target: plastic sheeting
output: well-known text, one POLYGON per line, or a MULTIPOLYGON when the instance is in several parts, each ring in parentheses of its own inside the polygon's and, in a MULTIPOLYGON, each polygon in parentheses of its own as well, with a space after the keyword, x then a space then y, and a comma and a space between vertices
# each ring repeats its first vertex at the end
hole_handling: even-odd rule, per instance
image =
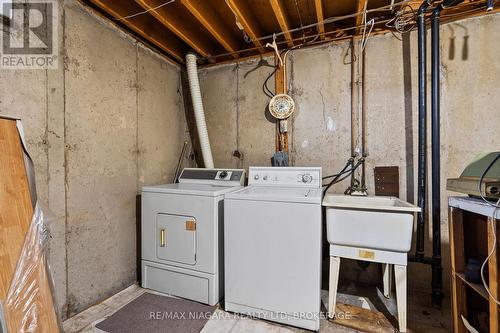
POLYGON ((0 302, 3 310, 4 330, 9 333, 18 332, 22 333, 35 332, 59 332, 59 324, 54 301, 52 281, 45 253, 47 248, 49 236, 48 221, 38 202, 35 207, 31 224, 26 235, 24 243, 6 299, 0 302))

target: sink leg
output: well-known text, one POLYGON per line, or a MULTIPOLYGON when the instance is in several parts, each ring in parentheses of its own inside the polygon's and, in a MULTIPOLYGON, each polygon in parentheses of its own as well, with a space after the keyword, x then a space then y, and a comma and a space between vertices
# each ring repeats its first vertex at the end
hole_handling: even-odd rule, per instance
POLYGON ((329 318, 334 318, 335 314, 336 298, 337 291, 339 279, 340 261, 340 257, 330 256, 330 263, 329 286, 329 292, 328 315, 329 318))
POLYGON ((383 291, 384 297, 388 298, 389 299, 391 295, 393 279, 392 278, 392 267, 393 265, 385 263, 383 265, 382 263, 383 271, 383 291))
POLYGON ((399 330, 401 332, 406 332, 407 320, 406 311, 407 313, 407 267, 403 265, 394 265, 395 276, 396 290, 396 295, 398 312, 399 330))

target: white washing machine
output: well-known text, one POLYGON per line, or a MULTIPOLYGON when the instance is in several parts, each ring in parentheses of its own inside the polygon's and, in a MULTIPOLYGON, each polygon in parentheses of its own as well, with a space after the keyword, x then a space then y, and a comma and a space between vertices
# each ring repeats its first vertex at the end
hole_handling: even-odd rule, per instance
POLYGON ((225 242, 225 310, 249 315, 311 330, 318 330, 320 321, 321 260, 322 252, 321 168, 269 167, 249 167, 249 187, 227 194, 225 200, 225 221, 224 226, 225 242))
POLYGON ((142 241, 142 287, 212 305, 217 304, 223 295, 223 251, 224 195, 241 188, 245 179, 245 170, 211 169, 184 169, 177 184, 142 187, 142 219, 141 223, 142 241))

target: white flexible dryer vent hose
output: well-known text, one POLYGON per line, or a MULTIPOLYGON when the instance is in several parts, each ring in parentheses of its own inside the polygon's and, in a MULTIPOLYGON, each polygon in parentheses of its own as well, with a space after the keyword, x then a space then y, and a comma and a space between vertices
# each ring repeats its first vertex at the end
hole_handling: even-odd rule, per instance
POLYGON ((189 53, 186 56, 186 60, 189 83, 196 123, 205 168, 214 168, 214 164, 211 149, 205 118, 199 83, 197 65, 196 61, 197 61, 196 55, 189 53))

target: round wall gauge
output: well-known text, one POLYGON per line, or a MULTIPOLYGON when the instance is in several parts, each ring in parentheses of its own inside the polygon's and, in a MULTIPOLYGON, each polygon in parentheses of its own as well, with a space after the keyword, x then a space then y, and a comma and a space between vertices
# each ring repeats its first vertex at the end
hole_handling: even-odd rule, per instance
POLYGON ((270 112, 272 116, 278 119, 285 119, 289 117, 293 113, 295 106, 293 99, 289 95, 285 94, 276 94, 271 100, 268 107, 270 112))

